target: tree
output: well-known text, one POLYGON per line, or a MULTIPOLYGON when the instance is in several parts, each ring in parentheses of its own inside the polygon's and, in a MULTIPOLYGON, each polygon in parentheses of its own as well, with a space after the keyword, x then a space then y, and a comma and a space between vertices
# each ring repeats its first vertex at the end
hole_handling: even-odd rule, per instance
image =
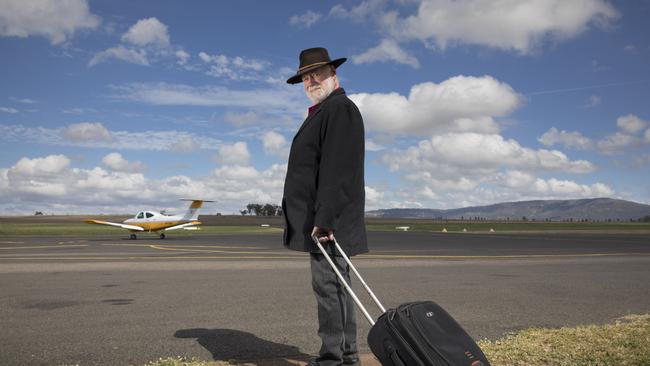
POLYGON ((240 212, 242 216, 244 216, 249 212, 246 210, 241 210, 240 212))
POLYGON ((274 216, 276 208, 272 205, 268 203, 262 207, 261 212, 263 216, 274 216))

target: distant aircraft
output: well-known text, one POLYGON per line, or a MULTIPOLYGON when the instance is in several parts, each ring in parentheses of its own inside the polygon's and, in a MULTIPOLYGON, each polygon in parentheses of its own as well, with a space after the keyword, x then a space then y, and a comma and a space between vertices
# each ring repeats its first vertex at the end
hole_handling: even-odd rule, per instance
MULTIPOLYGON (((215 201, 191 199, 180 199, 183 201, 191 201, 188 211, 183 215, 168 215, 164 213, 151 211, 141 211, 133 218, 125 220, 123 223, 116 223, 97 220, 85 220, 86 223, 112 226, 125 229, 131 231, 130 239, 134 240, 137 239, 136 232, 150 232, 167 231, 180 229, 189 230, 197 230, 201 223, 198 219, 198 211, 202 206, 204 202, 213 202, 215 201)), ((164 239, 166 234, 160 233, 160 239, 164 239)))

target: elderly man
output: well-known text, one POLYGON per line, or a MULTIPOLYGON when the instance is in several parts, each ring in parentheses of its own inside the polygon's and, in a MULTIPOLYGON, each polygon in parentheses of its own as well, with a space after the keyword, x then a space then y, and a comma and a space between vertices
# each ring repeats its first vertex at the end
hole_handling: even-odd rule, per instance
POLYGON ((287 248, 310 253, 312 284, 318 306, 319 334, 322 341, 319 357, 310 361, 310 365, 332 366, 339 365, 359 365, 356 334, 355 304, 311 238, 315 234, 323 244, 345 278, 349 282, 349 266, 335 250, 332 240, 334 236, 347 254, 352 255, 368 252, 364 220, 365 193, 364 188, 364 126, 359 110, 340 87, 336 68, 345 62, 346 58, 331 60, 326 48, 309 48, 300 53, 300 65, 296 74, 286 81, 290 84, 303 83, 306 95, 313 103, 305 120, 292 141, 282 203, 285 220, 284 244, 287 248))

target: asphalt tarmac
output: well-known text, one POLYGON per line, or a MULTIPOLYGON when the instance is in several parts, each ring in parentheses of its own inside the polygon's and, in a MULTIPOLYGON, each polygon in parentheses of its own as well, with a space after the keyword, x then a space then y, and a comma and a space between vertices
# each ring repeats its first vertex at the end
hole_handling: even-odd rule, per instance
MULTIPOLYGON (((61 237, 0 237, 0 365, 30 364, 135 365, 167 356, 185 356, 208 360, 243 361, 284 357, 300 360, 318 351, 316 312, 306 254, 283 249, 280 234, 258 235, 203 235, 171 234, 164 240, 144 235, 133 241, 117 230, 115 236, 61 237)), ((563 234, 506 235, 397 232, 371 232, 371 253, 353 258, 358 268, 387 308, 412 300, 434 300, 443 306, 476 338, 497 338, 510 331, 534 326, 553 327, 609 322, 623 315, 650 313, 650 239, 647 235, 563 234)), ((360 350, 369 352, 365 340, 369 327, 359 312, 358 317, 360 350)), ((368 305, 373 316, 379 315, 376 307, 368 305)), ((364 294, 365 304, 372 304, 364 294)))

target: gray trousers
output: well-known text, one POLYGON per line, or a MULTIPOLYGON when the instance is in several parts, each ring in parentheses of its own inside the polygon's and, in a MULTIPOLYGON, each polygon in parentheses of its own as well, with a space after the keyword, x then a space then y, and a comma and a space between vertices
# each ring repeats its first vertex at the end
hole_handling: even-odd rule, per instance
MULTIPOLYGON (((348 359, 357 357, 356 326, 355 303, 323 255, 319 253, 310 253, 311 259, 312 285, 318 305, 318 317, 319 323, 318 334, 322 341, 318 359, 318 365, 327 366, 337 366, 342 364, 344 357, 348 359)), ((341 256, 330 256, 349 285, 350 283, 349 266, 341 256)))

